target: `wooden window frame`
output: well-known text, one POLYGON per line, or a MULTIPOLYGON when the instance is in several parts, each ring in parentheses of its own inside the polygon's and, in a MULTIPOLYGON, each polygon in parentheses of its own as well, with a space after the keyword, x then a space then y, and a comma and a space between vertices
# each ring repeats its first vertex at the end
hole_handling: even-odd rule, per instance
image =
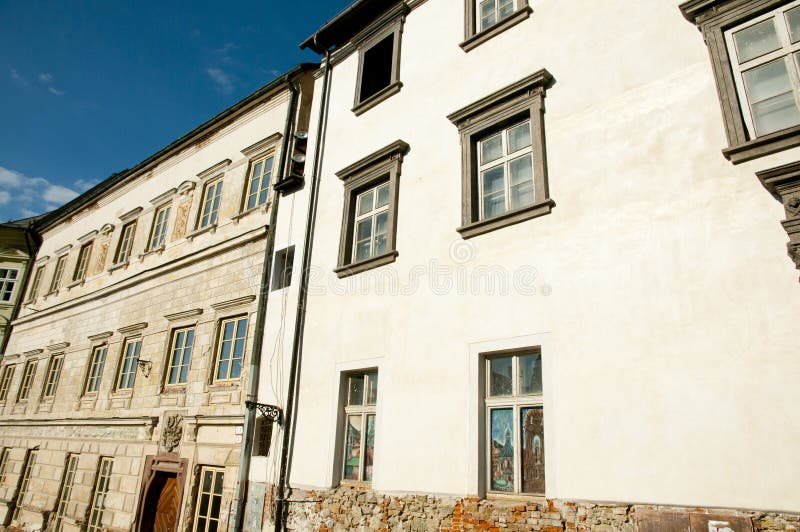
POLYGON ((42 390, 42 399, 54 399, 57 390, 61 372, 63 368, 63 364, 65 360, 65 353, 60 353, 51 356, 45 375, 45 381, 42 390))
POLYGON ((68 256, 65 254, 58 257, 56 261, 55 269, 51 281, 48 293, 54 293, 58 291, 61 287, 62 279, 66 264, 68 256))
MULTIPOLYGON (((170 342, 165 365, 164 378, 164 387, 169 388, 184 387, 187 383, 189 379, 188 373, 191 369, 191 364, 195 346, 196 334, 196 325, 190 325, 174 328, 171 333, 170 342), (177 337, 180 332, 187 332, 192 331, 192 343, 189 349, 189 358, 187 364, 187 374, 186 381, 180 383, 180 371, 178 371, 176 382, 170 382, 171 375, 173 368, 173 360, 175 352, 177 337)), ((188 335, 184 336, 184 342, 181 348, 182 352, 182 359, 186 349, 186 339, 188 335)), ((178 367, 184 366, 181 363, 178 367)))
POLYGON ((213 496, 219 496, 222 500, 224 493, 224 475, 225 469, 221 467, 207 466, 201 466, 199 473, 199 479, 196 499, 195 501, 194 518, 192 526, 193 532, 208 532, 210 520, 216 521, 218 530, 223 530, 220 526, 222 513, 222 504, 219 505, 220 513, 215 517, 211 516, 211 510, 213 506, 213 496), (206 507, 208 512, 206 515, 202 516, 206 523, 203 529, 199 528, 200 512, 201 502, 203 495, 208 495, 209 501, 206 507), (213 474, 210 492, 204 491, 204 481, 206 473, 213 474), (214 492, 219 482, 221 485, 218 494, 214 492))
POLYGON ((2 373, 0 373, 0 403, 5 403, 7 399, 10 388, 10 385, 13 379, 16 370, 17 364, 8 364, 3 367, 2 373))
POLYGON ((133 220, 124 224, 121 229, 120 236, 114 258, 114 265, 120 265, 128 263, 131 255, 136 232, 137 220, 133 220))
POLYGON ((243 194, 242 205, 241 212, 246 212, 271 203, 273 191, 272 185, 274 181, 273 177, 277 169, 276 165, 277 161, 274 149, 270 149, 268 152, 257 155, 250 160, 247 171, 247 177, 243 194), (256 177, 254 174, 256 166, 262 162, 262 173, 258 178, 259 182, 257 191, 255 193, 251 192, 251 188, 256 177), (270 159, 273 161, 269 171, 265 171, 266 165, 266 161, 270 159), (267 195, 262 203, 258 200, 264 191, 267 195), (269 176, 266 188, 266 191, 263 183, 265 175, 269 176), (249 205, 251 197, 255 198, 254 206, 249 205))
POLYGON ((468 52, 510 28, 529 18, 533 11, 526 0, 515 0, 516 4, 514 12, 509 16, 482 30, 479 30, 479 24, 478 7, 480 0, 464 0, 464 41, 459 45, 464 52, 468 52))
POLYGON ((101 456, 99 462, 87 519, 85 532, 101 532, 106 529, 102 525, 102 519, 106 507, 105 503, 109 489, 109 485, 112 472, 114 459, 107 456, 101 456))
POLYGON ((153 216, 153 220, 148 237, 147 250, 149 252, 164 248, 166 244, 166 240, 168 232, 169 217, 171 213, 171 203, 161 205, 155 209, 153 216))
POLYGON ((108 357, 108 344, 100 344, 93 347, 90 354, 89 362, 87 365, 87 371, 83 389, 83 396, 95 395, 99 393, 106 361, 108 357), (102 361, 98 364, 98 356, 101 351, 103 352, 102 361))
POLYGON ((20 477, 11 520, 12 524, 18 520, 20 510, 24 499, 27 493, 30 483, 30 479, 32 475, 32 471, 35 464, 38 453, 38 449, 27 449, 25 459, 23 464, 22 473, 20 477))
POLYGON ((8 447, 4 447, 0 453, 0 486, 2 486, 5 482, 7 474, 8 461, 11 449, 8 447))
POLYGON ((38 291, 40 287, 42 278, 43 278, 45 270, 45 265, 41 265, 37 267, 33 277, 27 300, 29 302, 35 301, 38 296, 38 291))
POLYGON ((140 357, 143 338, 140 336, 125 337, 122 345, 122 349, 119 361, 119 367, 115 382, 115 391, 131 390, 134 389, 139 357, 140 357), (130 357, 131 363, 126 366, 128 359, 128 348, 133 345, 138 345, 138 349, 134 348, 136 352, 130 357), (125 381, 123 387, 123 379, 125 381))
POLYGON ((212 378, 212 383, 224 383, 233 382, 241 380, 244 369, 244 362, 246 358, 246 352, 249 329, 249 325, 248 315, 240 315, 220 320, 217 329, 217 341, 214 360, 212 378), (219 378, 219 369, 222 361, 221 357, 224 341, 224 330, 226 323, 234 323, 234 335, 231 341, 230 357, 227 359, 228 365, 227 377, 219 378), (232 378, 232 365, 231 363, 234 359, 233 355, 236 344, 241 339, 242 347, 242 354, 239 372, 239 376, 232 378), (235 335, 240 321, 245 321, 245 333, 244 337, 239 337, 235 335))
POLYGON ((22 402, 28 400, 35 376, 38 363, 38 360, 27 360, 24 366, 20 387, 17 394, 17 398, 16 402, 22 402))
POLYGON ((91 241, 82 245, 79 251, 77 260, 73 276, 73 282, 81 281, 85 279, 88 269, 93 245, 93 241, 91 241))
POLYGON ((203 229, 217 226, 222 202, 222 193, 224 181, 223 176, 218 177, 210 180, 204 185, 200 203, 197 215, 196 228, 197 231, 203 229), (211 207, 208 214, 204 214, 205 206, 210 203, 211 207), (214 206, 214 200, 218 200, 216 208, 214 206), (213 197, 211 194, 213 188, 213 197))
POLYGON ((70 453, 67 457, 65 464, 64 472, 55 508, 53 512, 53 523, 51 532, 61 532, 63 520, 66 515, 66 509, 71 497, 79 455, 70 453))
POLYGON ((7 273, 0 277, 0 303, 11 303, 13 300, 14 292, 20 279, 20 269, 8 267, 9 268, 0 268, 0 272, 5 271, 7 273), (14 279, 10 278, 11 271, 15 274, 14 279), (8 298, 4 299, 4 294, 8 294, 8 298))

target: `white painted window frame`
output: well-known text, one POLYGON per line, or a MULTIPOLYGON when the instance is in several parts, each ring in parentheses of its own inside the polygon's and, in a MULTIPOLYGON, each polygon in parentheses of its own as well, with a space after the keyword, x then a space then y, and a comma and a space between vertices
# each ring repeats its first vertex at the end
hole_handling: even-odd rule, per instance
MULTIPOLYGON (((375 256, 374 249, 374 241, 376 236, 376 220, 378 215, 389 211, 392 200, 391 191, 391 183, 388 181, 384 181, 376 185, 365 190, 357 195, 355 201, 355 215, 353 225, 353 240, 351 258, 351 263, 354 263, 369 259, 375 256), (371 226, 369 255, 365 258, 357 259, 358 239, 358 226, 359 222, 372 217, 371 226), (371 192, 373 195, 373 209, 359 216, 358 211, 362 197, 371 192), (375 207, 378 196, 378 189, 385 187, 388 189, 387 195, 389 199, 387 203, 379 207, 375 207)), ((387 230, 386 235, 388 252, 391 219, 387 221, 387 230)))
POLYGON ((272 176, 275 170, 275 155, 274 151, 270 151, 253 159, 250 163, 248 170, 248 177, 245 190, 244 212, 258 207, 270 203, 272 195, 272 176), (258 163, 262 163, 260 175, 255 175, 255 170, 258 163), (258 179, 258 187, 254 193, 251 190, 253 183, 258 179), (264 201, 260 203, 259 199, 266 188, 266 196, 264 201), (266 169, 266 162, 271 159, 273 161, 268 172, 266 169), (264 177, 267 176, 266 187, 264 185, 264 177), (254 198, 253 205, 250 205, 251 198, 254 198))
POLYGON ((102 456, 100 460, 95 481, 89 515, 86 524, 86 532, 101 532, 105 529, 102 524, 102 520, 105 508, 105 504, 109 488, 110 479, 114 461, 112 457, 102 456))
POLYGON ((223 183, 223 178, 220 177, 207 183, 204 187, 202 199, 200 206, 197 228, 200 229, 217 224, 221 202, 223 183), (209 207, 208 212, 205 211, 207 206, 209 207))
POLYGON ((102 377, 108 353, 108 344, 102 344, 93 347, 91 354, 87 371, 87 375, 84 390, 84 395, 93 395, 98 393, 102 382, 102 377), (102 357, 100 356, 102 352, 102 357))
POLYGON ((508 154, 508 135, 510 130, 527 123, 532 136, 530 118, 513 124, 500 130, 496 130, 489 134, 482 137, 477 143, 478 170, 477 170, 479 193, 479 220, 487 220, 484 210, 484 185, 483 172, 500 166, 504 166, 504 178, 505 210, 501 213, 492 217, 493 218, 523 208, 531 206, 529 205, 511 209, 510 163, 527 155, 531 157, 531 184, 534 196, 531 205, 535 204, 537 200, 533 163, 533 149, 532 142, 525 147, 508 154), (484 163, 481 159, 483 143, 488 140, 500 134, 503 154, 500 158, 484 163))
POLYGON ((148 251, 152 251, 160 248, 164 246, 166 241, 167 232, 169 217, 171 213, 171 203, 168 203, 157 208, 153 217, 153 223, 148 241, 148 251))
MULTIPOLYGON (((367 392, 369 385, 369 380, 373 377, 377 379, 378 370, 366 370, 362 371, 349 373, 344 376, 345 385, 344 406, 344 429, 342 437, 342 459, 341 478, 344 483, 371 483, 374 479, 364 480, 365 472, 367 421, 368 416, 375 416, 375 425, 377 431, 377 396, 378 392, 376 388, 376 402, 372 404, 367 404, 367 392), (347 433, 349 417, 361 415, 361 420, 360 450, 358 480, 346 479, 344 474, 347 458, 347 433), (363 375, 362 405, 349 405, 349 379, 363 375)), ((375 465, 373 461, 373 470, 375 465)), ((373 449, 375 444, 373 441, 373 449)))
POLYGON ((215 362, 213 369, 213 382, 226 382, 237 381, 241 379, 241 375, 244 369, 244 363, 249 323, 246 315, 223 319, 219 324, 218 337, 215 362), (219 368, 221 361, 222 348, 225 341, 224 336, 224 328, 227 323, 234 323, 234 335, 231 340, 231 345, 227 376, 219 378, 219 368), (231 377, 231 369, 233 365, 234 355, 235 349, 237 342, 241 342, 242 348, 242 353, 239 376, 231 377), (240 321, 245 321, 245 333, 243 337, 235 336, 238 329, 238 325, 240 321))
POLYGON ((20 278, 19 274, 20 270, 16 268, 0 268, 0 272, 4 272, 0 278, 0 302, 8 303, 13 301, 14 292, 20 278), (10 278, 11 272, 14 272, 14 278, 10 278))
POLYGON ((42 399, 50 399, 54 398, 58 385, 65 358, 65 353, 61 353, 52 356, 48 365, 45 381, 42 392, 42 399))
POLYGON ((218 530, 222 530, 218 527, 221 519, 222 505, 220 505, 220 513, 216 516, 211 515, 211 510, 213 506, 212 499, 215 496, 223 497, 223 488, 218 495, 214 492, 218 482, 224 483, 224 468, 208 466, 202 466, 199 475, 199 483, 195 505, 193 532, 208 532, 209 528, 209 524, 212 520, 216 521, 218 530), (206 524, 204 528, 199 528, 200 508, 201 499, 204 494, 208 494, 209 502, 207 506, 207 514, 202 516, 206 524), (209 492, 203 490, 205 474, 212 474, 212 482, 209 492))
POLYGON ((142 336, 126 338, 123 343, 122 356, 119 367, 119 373, 117 377, 116 390, 131 390, 135 385, 135 381, 136 373, 139 357, 141 353, 142 336))

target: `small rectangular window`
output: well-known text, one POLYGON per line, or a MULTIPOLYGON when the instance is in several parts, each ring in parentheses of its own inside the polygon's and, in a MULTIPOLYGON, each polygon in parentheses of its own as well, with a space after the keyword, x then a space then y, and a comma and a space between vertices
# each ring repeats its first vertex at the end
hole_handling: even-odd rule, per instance
POLYGON ((73 281, 78 281, 84 279, 86 275, 92 250, 93 243, 89 242, 81 247, 73 276, 73 281))
POLYGON ((348 375, 345 379, 347 384, 346 400, 344 410, 345 426, 343 446, 344 451, 342 476, 343 480, 371 482, 373 474, 374 454, 374 444, 376 420, 376 408, 378 388, 378 372, 365 372, 348 375))
POLYGON ((207 184, 204 190, 202 203, 200 213, 198 228, 203 228, 217 223, 223 183, 222 179, 217 180, 207 184))
POLYGON ((32 281, 31 287, 29 291, 28 300, 33 301, 37 298, 39 289, 44 272, 45 266, 42 265, 37 268, 32 281))
POLYGON ((134 385, 137 366, 141 349, 142 338, 126 339, 123 350, 123 357, 120 366, 119 375, 117 385, 118 390, 132 389, 134 385))
POLYGON ((273 270, 271 286, 271 290, 278 290, 290 286, 292 277, 294 258, 294 245, 278 251, 275 255, 275 260, 273 270))
POLYGON ((136 221, 132 221, 124 225, 121 232, 120 239, 118 244, 114 262, 116 264, 121 264, 127 262, 129 259, 131 254, 136 227, 136 221))
POLYGON ((64 354, 53 356, 50 361, 46 375, 45 384, 42 396, 44 398, 53 398, 56 392, 60 375, 64 360, 64 354))
POLYGON ((63 255, 57 258, 56 265, 53 276, 51 282, 49 292, 55 292, 60 289, 63 273, 66 265, 67 255, 63 255))
POLYGON ((257 456, 269 456, 269 453, 273 431, 273 421, 261 415, 258 419, 254 450, 254 454, 257 456))
POLYGON ((148 250, 150 251, 161 248, 165 243, 167 231, 167 225, 171 209, 169 204, 158 209, 155 213, 148 246, 148 250))
POLYGON ((86 532, 102 532, 105 528, 102 524, 102 520, 105 507, 106 497, 108 493, 110 480, 113 464, 113 458, 107 457, 102 457, 98 469, 87 525, 86 532))
POLYGON ((20 509, 28 490, 33 468, 35 464, 37 454, 37 450, 28 450, 23 467, 23 472, 20 481, 11 521, 14 522, 18 520, 20 509))
POLYGON ((28 399, 29 394, 35 374, 36 368, 38 361, 33 360, 26 362, 17 398, 17 401, 24 401, 28 399))
POLYGON ((0 376, 0 402, 5 402, 7 398, 9 389, 10 389, 10 384, 13 378, 16 366, 8 364, 4 367, 0 376))
POLYGON ((354 114, 359 115, 397 92, 401 89, 402 84, 399 80, 400 68, 400 50, 403 18, 398 18, 376 34, 358 45, 359 53, 359 65, 356 92, 353 110, 354 114))
POLYGON ((105 345, 94 347, 90 360, 88 376, 87 377, 84 394, 89 394, 99 392, 105 362, 107 354, 107 346, 105 345))
POLYGON ((269 189, 273 168, 274 159, 273 155, 266 155, 250 163, 250 168, 247 189, 247 195, 245 205, 245 209, 251 209, 266 203, 268 196, 269 189))
POLYGON ((185 384, 187 381, 188 373, 190 366, 195 332, 193 327, 185 328, 173 330, 172 344, 170 352, 168 372, 166 384, 170 385, 185 384))
POLYGON ((2 453, 0 453, 0 486, 2 486, 5 482, 8 463, 10 451, 10 448, 3 448, 2 453))
POLYGON ((0 302, 7 302, 11 301, 13 291, 18 279, 18 269, 12 269, 0 268, 0 302))
POLYGON ((67 505, 70 499, 76 472, 78 460, 78 455, 70 454, 67 459, 61 487, 56 508, 54 514, 54 518, 52 532, 61 532, 63 525, 63 520, 66 514, 67 505))
POLYGON ((220 513, 223 489, 224 469, 220 468, 203 466, 201 469, 200 476, 200 484, 197 499, 195 502, 195 517, 193 529, 194 532, 215 532, 220 529, 220 513))
POLYGON ((238 318, 223 320, 220 325, 219 338, 215 376, 216 381, 232 380, 240 378, 244 355, 247 332, 247 317, 238 318))

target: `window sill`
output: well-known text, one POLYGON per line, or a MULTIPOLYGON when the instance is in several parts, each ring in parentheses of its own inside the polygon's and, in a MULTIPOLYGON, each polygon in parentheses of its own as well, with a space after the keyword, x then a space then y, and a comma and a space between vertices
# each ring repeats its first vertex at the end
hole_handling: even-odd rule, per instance
POLYGON ((471 36, 458 45, 467 53, 497 35, 523 21, 529 18, 532 12, 531 6, 526 6, 509 17, 494 25, 482 31, 471 36))
POLYGON ((113 266, 109 267, 107 271, 110 273, 112 273, 115 271, 123 269, 127 269, 127 268, 129 264, 129 260, 126 260, 126 261, 112 265, 113 266))
POLYGON ((547 500, 545 495, 527 494, 517 493, 509 494, 503 493, 487 492, 485 498, 487 500, 526 502, 546 503, 547 500))
POLYGON ((185 236, 188 241, 192 241, 196 237, 207 232, 215 233, 218 223, 214 223, 209 225, 202 228, 196 230, 185 236))
POLYGON ((791 128, 786 129, 762 136, 744 143, 724 149, 722 152, 724 156, 734 164, 738 164, 800 145, 800 126, 796 126, 791 128))
POLYGON ((213 383, 208 385, 207 389, 211 392, 218 391, 228 391, 232 389, 239 389, 240 379, 235 380, 225 381, 216 381, 213 383))
POLYGON ((457 228, 463 239, 467 239, 534 218, 545 215, 550 213, 555 204, 551 198, 543 202, 521 209, 515 210, 493 218, 477 221, 457 228))
POLYGON ((68 287, 65 287, 69 290, 76 287, 81 286, 85 283, 85 278, 81 278, 81 279, 76 280, 72 283, 66 286, 68 287))
POLYGON ((180 395, 185 394, 186 390, 185 384, 180 384, 176 385, 165 385, 162 391, 162 395, 180 395))
POLYGON ((369 490, 373 487, 371 481, 364 481, 344 480, 344 479, 340 481, 340 486, 345 487, 353 488, 363 490, 369 490))
POLYGON ((271 202, 268 201, 261 205, 242 211, 230 218, 235 222, 237 222, 241 219, 255 212, 259 212, 266 213, 270 206, 271 202))
POLYGON ((352 112, 357 116, 359 116, 368 110, 397 93, 399 92, 403 85, 401 81, 395 81, 380 91, 361 102, 360 102, 352 108, 352 112))
POLYGON ((333 269, 339 279, 353 275, 394 262, 399 254, 395 249, 386 253, 358 262, 345 265, 333 269))
POLYGON ((132 396, 133 389, 131 388, 127 388, 125 389, 118 389, 111 392, 111 397, 114 398, 124 398, 132 396))
POLYGON ((139 260, 142 261, 146 257, 151 255, 158 254, 158 255, 162 254, 166 247, 166 246, 162 244, 162 245, 156 248, 147 251, 143 253, 138 255, 139 260))

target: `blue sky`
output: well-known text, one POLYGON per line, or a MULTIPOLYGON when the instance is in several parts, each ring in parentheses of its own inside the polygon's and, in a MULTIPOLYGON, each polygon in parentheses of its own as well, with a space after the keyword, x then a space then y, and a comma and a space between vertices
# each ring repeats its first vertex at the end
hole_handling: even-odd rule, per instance
POLYGON ((351 0, 333 0, 212 2, 73 0, 60 2, 0 0, 0 221, 25 217, 53 209, 115 172, 130 167, 302 61, 319 61, 316 53, 299 50, 299 43, 347 5, 351 0))

